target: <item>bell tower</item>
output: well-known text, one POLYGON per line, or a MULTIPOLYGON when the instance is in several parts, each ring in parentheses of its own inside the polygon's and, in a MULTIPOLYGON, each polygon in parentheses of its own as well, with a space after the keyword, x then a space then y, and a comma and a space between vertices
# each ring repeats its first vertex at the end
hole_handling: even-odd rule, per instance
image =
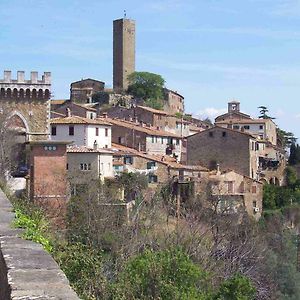
POLYGON ((240 112, 240 102, 236 101, 232 101, 228 103, 228 113, 239 112, 240 112))

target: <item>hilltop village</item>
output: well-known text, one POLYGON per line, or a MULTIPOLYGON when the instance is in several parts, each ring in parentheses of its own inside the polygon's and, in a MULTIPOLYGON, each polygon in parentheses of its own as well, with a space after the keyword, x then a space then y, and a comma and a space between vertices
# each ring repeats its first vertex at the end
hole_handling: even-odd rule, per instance
MULTIPOLYGON (((23 71, 17 71, 17 79, 13 79, 11 71, 4 71, 4 77, 0 82, 1 111, 8 117, 9 128, 18 133, 18 150, 16 154, 17 166, 15 172, 25 171, 27 193, 32 201, 47 203, 50 207, 56 202, 63 203, 81 190, 87 182, 98 179, 102 181, 113 178, 123 172, 141 174, 148 177, 149 194, 159 186, 170 182, 178 187, 192 185, 194 194, 204 193, 208 185, 212 186, 212 197, 218 197, 220 210, 226 208, 230 214, 245 211, 258 221, 262 212, 262 192, 264 184, 283 185, 286 162, 285 150, 277 136, 276 123, 270 118, 253 118, 242 111, 238 101, 228 102, 228 112, 217 117, 213 124, 195 118, 185 113, 184 98, 181 94, 165 87, 163 91, 163 109, 159 110, 146 106, 144 102, 128 93, 128 75, 135 72, 135 22, 128 19, 120 19, 113 22, 113 89, 107 89, 104 82, 89 78, 70 83, 70 99, 57 100, 51 98, 51 73, 46 71, 40 80, 37 72, 31 72, 31 78, 27 80, 23 71)), ((127 200, 120 192, 120 204, 128 208, 132 207, 134 199, 127 200)), ((184 201, 179 191, 176 197, 184 201)))

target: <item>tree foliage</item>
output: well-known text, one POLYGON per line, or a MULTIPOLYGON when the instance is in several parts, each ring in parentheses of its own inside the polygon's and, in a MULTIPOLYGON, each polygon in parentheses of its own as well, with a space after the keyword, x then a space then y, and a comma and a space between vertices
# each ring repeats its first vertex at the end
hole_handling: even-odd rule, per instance
POLYGON ((292 142, 290 148, 290 154, 289 159, 288 161, 290 165, 295 165, 299 163, 300 163, 300 148, 299 144, 297 144, 294 142, 292 142))
POLYGON ((264 119, 275 119, 275 118, 270 116, 267 114, 269 111, 267 107, 265 106, 260 106, 257 108, 261 111, 260 112, 259 118, 264 119))
POLYGON ((165 81, 160 75, 148 72, 134 72, 128 76, 129 81, 128 92, 134 96, 143 100, 145 105, 157 109, 163 109, 163 89, 165 81))
POLYGON ((206 280, 207 274, 191 261, 191 260, 181 249, 171 249, 160 251, 146 251, 130 260, 126 265, 119 277, 119 282, 116 287, 116 299, 184 299, 188 300, 199 299, 207 299, 208 293, 206 280))

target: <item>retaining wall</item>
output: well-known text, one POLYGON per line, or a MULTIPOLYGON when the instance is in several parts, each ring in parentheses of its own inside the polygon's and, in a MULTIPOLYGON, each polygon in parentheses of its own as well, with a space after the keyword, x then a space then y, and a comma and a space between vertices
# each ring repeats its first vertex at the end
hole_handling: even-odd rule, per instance
POLYGON ((19 237, 22 232, 21 229, 12 228, 12 222, 14 218, 14 214, 12 211, 12 205, 4 194, 0 189, 0 300, 16 299, 21 300, 31 300, 35 299, 40 300, 52 299, 71 300, 79 300, 79 298, 71 288, 66 277, 52 257, 39 244, 25 240, 19 237))

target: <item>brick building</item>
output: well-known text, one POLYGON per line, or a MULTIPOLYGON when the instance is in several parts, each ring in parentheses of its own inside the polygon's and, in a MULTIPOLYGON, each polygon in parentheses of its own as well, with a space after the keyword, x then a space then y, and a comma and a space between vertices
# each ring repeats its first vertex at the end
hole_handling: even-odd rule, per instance
POLYGON ((4 78, 0 80, 0 112, 5 113, 11 127, 15 127, 21 131, 25 136, 26 140, 30 141, 31 140, 46 139, 49 134, 49 127, 48 122, 50 111, 49 101, 51 94, 51 73, 46 71, 40 80, 38 77, 38 72, 31 72, 31 76, 29 80, 25 79, 25 72, 21 71, 17 71, 17 79, 12 79, 12 71, 4 71, 4 78))
POLYGON ((222 170, 230 169, 238 172, 239 173, 257 180, 259 164, 258 156, 258 144, 256 138, 249 134, 242 132, 220 127, 214 127, 204 131, 187 137, 187 164, 192 165, 201 165, 211 169, 216 169, 218 163, 222 170))
POLYGON ((66 170, 67 162, 66 147, 71 142, 63 141, 48 141, 33 141, 29 142, 29 167, 30 165, 28 192, 31 200, 45 209, 52 218, 62 218, 65 212, 68 195, 67 168, 66 170))

